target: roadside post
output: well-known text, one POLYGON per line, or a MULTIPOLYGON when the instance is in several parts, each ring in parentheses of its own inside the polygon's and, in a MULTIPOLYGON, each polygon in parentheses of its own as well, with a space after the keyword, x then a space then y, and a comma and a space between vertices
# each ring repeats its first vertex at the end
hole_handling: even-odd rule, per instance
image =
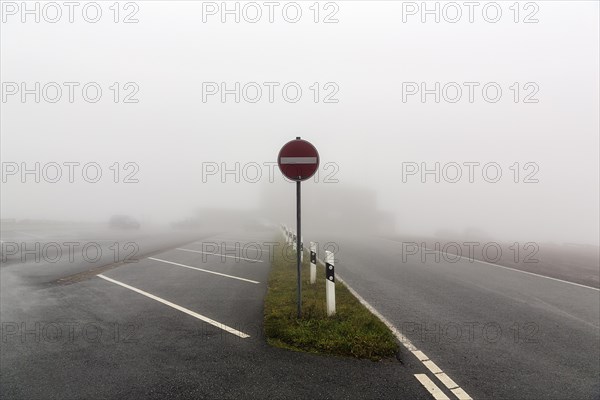
POLYGON ((297 222, 295 248, 299 250, 296 252, 297 268, 297 317, 301 318, 302 313, 301 296, 302 283, 301 278, 302 245, 301 240, 301 182, 310 178, 316 173, 319 165, 319 155, 315 147, 310 142, 297 138, 285 144, 281 149, 278 155, 278 165, 283 175, 290 180, 296 182, 296 224, 297 222))
POLYGON ((335 285, 334 262, 334 252, 326 251, 325 259, 326 279, 326 295, 327 315, 330 316, 334 315, 336 311, 335 294, 335 285))
POLYGON ((310 242, 310 283, 315 285, 316 281, 316 267, 317 259, 316 261, 317 256, 316 251, 316 243, 314 242, 310 242))

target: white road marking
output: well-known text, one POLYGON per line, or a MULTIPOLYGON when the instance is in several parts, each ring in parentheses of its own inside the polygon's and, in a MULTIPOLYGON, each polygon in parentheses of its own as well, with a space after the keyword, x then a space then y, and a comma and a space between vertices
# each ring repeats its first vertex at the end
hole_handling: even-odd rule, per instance
MULTIPOLYGON (((239 251, 244 249, 245 247, 246 251, 257 251, 269 253, 269 250, 264 249, 259 246, 261 244, 254 242, 256 243, 249 243, 253 245, 258 245, 258 247, 250 247, 250 245, 246 243, 242 249, 240 246, 232 248, 224 247, 221 246, 221 250, 224 251, 239 251)), ((237 242, 238 246, 241 243, 237 242)), ((235 242, 234 245, 235 247, 235 242)))
MULTIPOLYGON (((461 400, 474 400, 462 389, 432 361, 421 351, 416 348, 409 339, 405 336, 389 321, 371 305, 336 273, 336 279, 346 287, 358 300, 366 308, 383 322, 392 332, 404 347, 408 349, 426 367, 449 389, 461 400)), ((428 388, 417 376, 421 376, 437 388, 425 374, 417 374, 415 377, 420 380, 423 385, 428 388)), ((439 391, 442 397, 438 397, 441 399, 449 399, 443 392, 439 391)), ((324 266, 324 262, 319 258, 316 260, 324 266)), ((435 397, 436 395, 430 392, 435 397)))
POLYGON ((446 374, 432 361, 420 350, 411 351, 437 378, 461 400, 472 400, 472 398, 461 388, 446 374))
POLYGON ((419 381, 433 397, 437 400, 451 400, 444 393, 444 392, 435 385, 429 378, 426 374, 415 374, 415 376, 419 381))
POLYGON ((425 366, 434 374, 438 374, 443 372, 433 361, 429 360, 425 361, 422 361, 425 366))
POLYGON ((217 272, 203 269, 182 264, 169 261, 151 257, 148 257, 148 259, 161 262, 178 266, 186 268, 200 271, 217 275, 227 277, 233 279, 239 280, 255 284, 259 284, 260 282, 244 278, 238 277, 217 272))
POLYGON ((443 382, 446 387, 452 390, 452 389, 457 388, 461 390, 462 391, 455 382, 444 373, 442 372, 441 372, 435 375, 443 382))
MULTIPOLYGON (((542 275, 517 269, 496 264, 471 258, 468 258, 468 260, 484 264, 517 272, 556 281, 573 285, 593 290, 600 291, 600 288, 598 288, 560 279, 542 275)), ((455 254, 436 250, 425 248, 426 250, 449 255, 461 258, 461 259, 466 257, 455 254)))
POLYGON ((121 282, 99 274, 97 276, 105 280, 121 286, 157 301, 161 303, 185 313, 216 327, 241 338, 246 338, 250 337, 249 335, 209 318, 183 307, 163 299, 159 297, 121 282))
POLYGON ((45 238, 38 235, 33 234, 21 231, 13 231, 16 233, 20 233, 24 235, 26 235, 32 237, 36 239, 44 240, 45 238))
POLYGON ((176 250, 191 252, 203 254, 220 256, 228 258, 234 258, 252 262, 263 262, 262 260, 245 258, 244 257, 234 256, 216 253, 212 253, 196 250, 181 248, 176 248, 176 250))
POLYGON ((456 395, 459 400, 473 400, 464 390, 459 387, 458 388, 452 389, 451 388, 451 392, 455 395, 456 395))
MULTIPOLYGON (((348 289, 359 301, 362 304, 372 313, 380 319, 392 332, 401 343, 410 351, 416 351, 417 349, 401 332, 373 307, 342 279, 340 275, 336 272, 336 279, 341 283, 345 285, 348 289)), ((324 262, 319 258, 316 260, 324 266, 324 262)))

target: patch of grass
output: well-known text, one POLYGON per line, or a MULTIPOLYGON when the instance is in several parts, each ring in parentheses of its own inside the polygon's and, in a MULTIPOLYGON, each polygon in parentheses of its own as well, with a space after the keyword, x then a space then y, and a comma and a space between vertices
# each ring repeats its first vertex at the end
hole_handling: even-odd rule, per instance
POLYGON ((264 318, 265 335, 269 344, 292 350, 378 360, 394 356, 399 349, 399 345, 391 331, 356 299, 341 282, 336 281, 336 316, 327 317, 326 312, 325 287, 325 271, 323 265, 317 263, 317 281, 312 286, 309 281, 309 255, 305 253, 302 268, 302 318, 298 320, 296 302, 297 292, 296 281, 297 277, 295 255, 291 249, 285 254, 285 242, 280 242, 276 248, 268 283, 268 290, 265 301, 264 318))

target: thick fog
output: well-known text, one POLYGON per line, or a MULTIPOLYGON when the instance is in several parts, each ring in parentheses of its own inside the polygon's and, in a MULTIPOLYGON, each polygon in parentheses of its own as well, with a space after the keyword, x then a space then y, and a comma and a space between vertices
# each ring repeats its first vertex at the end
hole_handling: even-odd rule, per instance
POLYGON ((227 2, 227 8, 239 7, 240 15, 222 13, 223 2, 144 2, 120 3, 118 15, 109 3, 100 2, 101 18, 93 24, 95 9, 74 8, 72 24, 65 5, 56 2, 63 16, 55 23, 56 10, 38 2, 40 21, 22 11, 22 2, 2 2, 1 51, 1 136, 2 178, 1 210, 2 220, 108 221, 113 214, 131 215, 143 224, 175 223, 212 214, 210 224, 219 224, 219 215, 244 215, 275 223, 295 221, 295 183, 284 180, 275 163, 281 146, 298 135, 314 144, 320 153, 320 174, 302 184, 305 222, 338 223, 364 232, 459 236, 471 231, 502 240, 599 244, 599 2, 546 1, 511 9, 512 2, 498 2, 502 17, 494 23, 496 9, 475 8, 469 23, 469 9, 460 2, 461 19, 452 23, 457 11, 437 2, 441 16, 422 14, 421 3, 344 1, 318 4, 318 15, 312 2, 298 2, 282 11, 286 2, 271 10, 262 3, 227 2))

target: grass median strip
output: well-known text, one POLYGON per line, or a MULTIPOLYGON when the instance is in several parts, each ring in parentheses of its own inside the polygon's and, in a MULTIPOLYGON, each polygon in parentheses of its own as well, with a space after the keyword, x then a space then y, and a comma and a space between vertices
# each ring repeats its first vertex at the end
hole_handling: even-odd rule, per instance
POLYGON ((325 273, 323 265, 317 265, 317 281, 312 286, 309 281, 309 256, 305 253, 302 268, 302 318, 298 319, 296 313, 296 262, 294 253, 290 248, 286 255, 286 245, 280 242, 274 256, 268 283, 268 291, 265 301, 264 320, 265 332, 268 343, 274 346, 293 350, 377 360, 394 357, 400 346, 387 326, 362 305, 348 290, 344 285, 336 280, 336 315, 332 317, 326 316, 325 289, 325 273))

